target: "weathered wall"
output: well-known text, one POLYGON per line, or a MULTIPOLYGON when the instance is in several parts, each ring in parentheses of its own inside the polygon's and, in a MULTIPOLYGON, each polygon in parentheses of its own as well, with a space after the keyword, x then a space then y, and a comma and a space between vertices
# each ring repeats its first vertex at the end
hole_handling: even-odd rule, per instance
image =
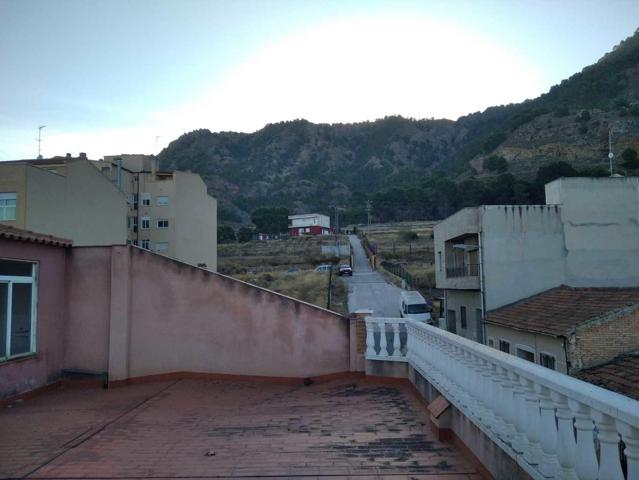
POLYGON ((516 350, 517 346, 523 346, 532 349, 535 353, 535 363, 539 363, 539 353, 545 353, 555 356, 556 366, 556 370, 562 373, 567 373, 566 356, 562 339, 555 337, 512 329, 498 325, 486 324, 486 333, 487 339, 486 344, 488 344, 488 339, 494 339, 494 348, 498 348, 498 341, 502 339, 510 342, 512 355, 517 355, 516 350))
POLYGON ((578 177, 559 179, 547 185, 546 189, 547 203, 561 203, 561 217, 564 224, 566 259, 565 283, 570 286, 605 287, 639 286, 639 177, 606 178, 590 178, 578 177))
POLYGON ((439 223, 433 228, 434 236, 435 268, 436 276, 436 283, 437 287, 442 289, 449 288, 453 289, 458 288, 479 288, 479 282, 478 277, 469 277, 447 278, 446 274, 445 255, 445 241, 467 234, 477 234, 479 230, 479 210, 476 206, 463 209, 439 223))
POLYGON ((577 328, 573 335, 568 340, 568 352, 571 365, 571 372, 604 364, 621 354, 634 351, 639 351, 639 308, 635 305, 605 317, 591 321, 577 328))
POLYGON ((40 232, 71 239, 71 233, 68 228, 68 223, 65 219, 67 204, 65 189, 66 177, 31 165, 25 165, 26 185, 25 220, 24 228, 31 231, 40 232))
POLYGON ((73 279, 71 290, 71 301, 74 305, 69 318, 69 342, 66 367, 99 371, 107 362, 110 381, 142 376, 175 372, 191 372, 301 378, 350 371, 349 320, 339 315, 248 284, 133 247, 77 249, 71 257, 73 279))
POLYGON ((0 258, 32 261, 38 263, 38 300, 36 318, 36 353, 28 357, 8 361, 0 363, 0 399, 8 397, 35 389, 56 381, 59 377, 63 364, 63 358, 65 323, 65 274, 66 252, 65 248, 12 240, 0 239, 0 258))
POLYGON ((480 326, 477 321, 476 310, 481 310, 481 296, 478 290, 473 291, 461 290, 447 290, 446 294, 447 302, 447 310, 455 310, 456 326, 456 330, 457 334, 478 342, 481 336, 478 330, 480 326), (467 329, 463 329, 461 319, 461 306, 466 306, 467 329))
POLYGON ((483 271, 484 275, 486 311, 494 309, 558 286, 564 283, 565 257, 561 211, 561 206, 481 206, 483 271))
POLYGON ((26 187, 26 165, 4 164, 0 163, 0 192, 5 193, 16 192, 16 219, 12 221, 2 221, 0 223, 19 228, 24 228, 26 211, 26 200, 27 196, 26 187))
POLYGON ((104 373, 108 371, 110 301, 111 291, 111 247, 94 248, 87 247, 85 248, 73 248, 69 254, 68 275, 68 301, 66 329, 65 369, 104 373))
POLYGON ((176 245, 176 257, 182 261, 196 265, 204 262, 209 270, 217 271, 217 201, 207 194, 207 188, 200 176, 195 174, 182 172, 174 172, 176 188, 176 216, 180 223, 176 227, 175 233, 176 245))
MULTIPOLYGON (((127 234, 126 223, 127 211, 126 196, 87 160, 79 160, 67 162, 65 221, 67 233, 63 237, 73 239, 74 246, 121 245, 126 244, 127 234)), ((50 208, 59 208, 56 204, 50 208)))

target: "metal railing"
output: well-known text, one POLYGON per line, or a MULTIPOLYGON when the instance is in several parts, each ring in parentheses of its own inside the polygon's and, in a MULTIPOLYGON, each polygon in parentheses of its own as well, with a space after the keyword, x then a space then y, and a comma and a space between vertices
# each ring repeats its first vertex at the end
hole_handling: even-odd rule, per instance
POLYGON ((472 277, 479 276, 479 264, 463 264, 465 265, 450 267, 446 267, 446 276, 449 278, 468 277, 472 277))

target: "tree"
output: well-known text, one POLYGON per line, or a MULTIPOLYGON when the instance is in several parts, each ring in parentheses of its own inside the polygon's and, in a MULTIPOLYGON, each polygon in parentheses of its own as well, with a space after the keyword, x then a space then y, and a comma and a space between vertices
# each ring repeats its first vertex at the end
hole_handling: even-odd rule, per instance
POLYGON ((576 176, 578 173, 570 164, 564 161, 554 161, 539 168, 537 172, 536 179, 536 183, 543 187, 547 183, 561 177, 569 177, 576 176))
POLYGON ((256 230, 252 228, 248 227, 242 227, 238 230, 237 235, 237 239, 239 243, 245 243, 250 241, 253 240, 256 234, 256 230))
POLYGON ((284 207, 262 207, 253 211, 251 218, 252 222, 260 233, 277 234, 287 232, 288 226, 288 220, 289 210, 284 207))
POLYGON ((220 244, 228 243, 232 243, 236 241, 236 237, 235 232, 230 225, 218 225, 217 230, 217 243, 220 244))
POLYGON ((583 110, 578 116, 576 120, 579 122, 586 122, 590 120, 591 118, 591 116, 590 111, 586 110, 583 110))
POLYGON ((483 160, 483 167, 487 170, 493 172, 500 173, 505 173, 508 169, 508 163, 502 156, 493 155, 483 160))
POLYGON ((623 160, 622 166, 627 169, 632 170, 639 168, 639 160, 638 156, 637 151, 631 148, 627 148, 622 152, 621 157, 623 160))

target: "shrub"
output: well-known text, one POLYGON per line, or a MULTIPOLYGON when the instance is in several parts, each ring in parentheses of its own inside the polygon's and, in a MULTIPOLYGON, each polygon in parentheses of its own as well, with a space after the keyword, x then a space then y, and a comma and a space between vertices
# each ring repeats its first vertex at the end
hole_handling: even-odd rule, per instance
POLYGON ((483 167, 487 170, 492 172, 501 173, 505 173, 508 169, 508 163, 504 158, 499 156, 494 155, 489 157, 483 161, 483 167))
POLYGON ((398 235, 398 239, 403 242, 408 242, 415 241, 419 238, 418 234, 412 231, 408 230, 401 230, 398 235))

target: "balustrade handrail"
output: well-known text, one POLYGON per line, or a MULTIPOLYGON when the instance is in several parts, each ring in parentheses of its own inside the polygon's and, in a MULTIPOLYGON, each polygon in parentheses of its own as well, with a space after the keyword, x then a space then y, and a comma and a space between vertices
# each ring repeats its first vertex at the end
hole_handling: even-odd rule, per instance
POLYGON ((472 354, 496 365, 507 371, 512 371, 518 375, 558 393, 620 420, 634 427, 639 428, 639 402, 628 397, 566 375, 465 338, 449 332, 415 320, 406 319, 406 324, 414 329, 423 331, 427 334, 438 338, 448 343, 461 347, 472 354))

